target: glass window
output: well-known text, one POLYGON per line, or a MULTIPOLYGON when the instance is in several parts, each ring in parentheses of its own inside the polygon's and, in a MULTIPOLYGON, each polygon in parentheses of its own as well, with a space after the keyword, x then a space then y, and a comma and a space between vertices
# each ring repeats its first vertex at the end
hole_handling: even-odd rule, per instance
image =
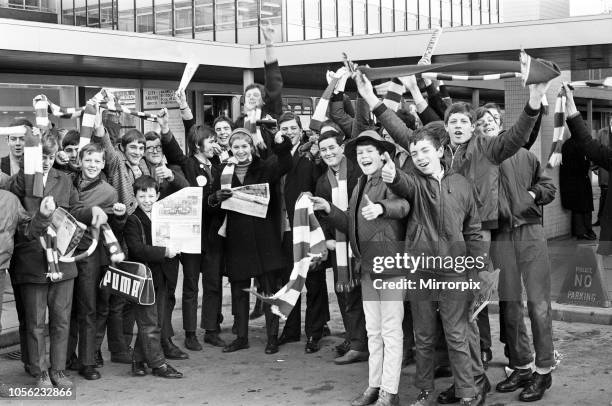
POLYGON ((472 25, 480 25, 481 23, 480 8, 480 0, 472 0, 472 25))
POLYGON ((305 0, 305 13, 306 39, 316 39, 320 38, 320 26, 319 3, 320 0, 305 0))
POLYGON ((481 3, 481 13, 482 23, 485 24, 489 24, 491 23, 489 9, 489 1, 491 0, 482 0, 481 3))
POLYGON ((152 0, 136 0, 136 31, 143 33, 153 33, 153 23, 152 4, 152 0))
POLYGON ((205 40, 213 41, 213 5, 212 0, 195 0, 195 38, 205 40))
POLYGON ((90 27, 100 27, 99 8, 99 1, 95 0, 87 0, 87 17, 88 23, 86 24, 90 27))
POLYGON ((258 44, 258 15, 257 2, 254 0, 238 0, 238 42, 242 44, 258 44))
POLYGON ((335 0, 323 0, 322 5, 322 18, 323 38, 336 37, 336 4, 335 0))
POLYGON ((62 3, 62 24, 69 25, 74 25, 74 1, 72 0, 63 0, 62 3))
POLYGON ((181 37, 185 37, 192 38, 192 14, 191 1, 185 0, 181 0, 177 1, 175 0, 175 19, 174 23, 175 35, 181 37))
POLYGON ((113 13, 114 9, 112 0, 100 0, 100 28, 113 29, 113 13))
POLYGON ((235 33, 235 7, 234 0, 216 0, 215 20, 216 28, 216 41, 223 42, 234 43, 236 42, 235 33))
POLYGON ((155 0, 155 33, 159 35, 172 35, 172 0, 155 0))
POLYGON ((417 1, 411 0, 407 0, 407 27, 409 31, 418 30, 419 26, 419 14, 418 5, 417 1))
POLYGON ((462 13, 463 19, 463 24, 461 25, 467 26, 472 25, 471 3, 471 0, 463 0, 463 9, 462 13))
POLYGON ((430 0, 431 8, 431 27, 436 27, 441 25, 440 18, 441 9, 440 6, 440 0, 432 0, 431 2, 430 0))
POLYGON ((403 0, 395 0, 395 31, 406 31, 406 2, 403 0))
POLYGON ((490 3, 491 23, 499 23, 499 19, 498 0, 491 0, 490 3))
POLYGON ((86 0, 75 0, 74 3, 75 8, 74 11, 75 21, 75 25, 80 26, 87 26, 86 0))
POLYGON ((462 13, 461 4, 461 0, 451 0, 452 4, 452 26, 460 26, 461 24, 462 13))
POLYGON ((393 0, 381 0, 381 17, 382 21, 381 28, 381 32, 393 32, 394 28, 393 25, 394 23, 393 0))
POLYGON ((354 6, 353 14, 354 24, 354 35, 360 35, 366 33, 366 24, 365 19, 366 15, 365 8, 366 7, 365 2, 367 0, 354 0, 353 6, 354 6))
POLYGON ((350 36, 352 27, 351 26, 352 15, 351 0, 338 0, 338 32, 339 36, 350 36))
POLYGON ((268 20, 275 29, 275 42, 283 42, 282 23, 282 9, 281 0, 264 0, 261 4, 260 16, 261 24, 268 24, 268 20))
POLYGON ((451 25, 451 16, 452 0, 442 0, 441 4, 442 10, 442 26, 445 27, 450 27, 451 25))
POLYGON ((118 29, 122 31, 127 31, 134 32, 134 15, 133 2, 127 1, 117 1, 116 3, 118 10, 118 29))
POLYGON ((288 41, 304 40, 304 36, 303 1, 307 0, 287 0, 287 37, 288 41))
POLYGON ((430 12, 430 0, 418 0, 419 12, 419 29, 428 29, 431 27, 430 12))
POLYGON ((367 0, 367 19, 368 17, 367 25, 367 34, 380 33, 380 15, 379 0, 367 0))

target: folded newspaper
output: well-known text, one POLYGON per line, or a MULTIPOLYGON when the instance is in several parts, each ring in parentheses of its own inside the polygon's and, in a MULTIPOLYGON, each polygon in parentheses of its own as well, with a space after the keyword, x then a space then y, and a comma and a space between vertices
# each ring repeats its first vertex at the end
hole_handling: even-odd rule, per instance
POLYGON ((49 227, 53 229, 57 235, 57 248, 61 256, 66 256, 72 253, 85 233, 87 226, 79 222, 70 214, 67 211, 60 207, 55 210, 52 216, 51 223, 49 227))
POLYGON ((497 293, 498 284, 500 269, 496 269, 491 272, 484 271, 478 273, 481 283, 481 288, 473 304, 472 308, 474 309, 469 320, 474 321, 478 315, 494 298, 497 293))
POLYGON ((265 218, 267 213, 270 197, 269 183, 262 183, 232 188, 232 197, 224 201, 221 205, 221 209, 229 210, 256 217, 265 218))

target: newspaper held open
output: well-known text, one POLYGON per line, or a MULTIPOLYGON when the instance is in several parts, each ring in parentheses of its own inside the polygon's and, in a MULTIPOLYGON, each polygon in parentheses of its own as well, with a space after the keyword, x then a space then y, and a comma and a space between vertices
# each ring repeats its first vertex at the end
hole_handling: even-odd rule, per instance
POLYGON ((187 187, 153 204, 152 217, 152 242, 154 246, 172 247, 183 253, 200 254, 201 252, 202 214, 202 188, 198 187, 187 187))

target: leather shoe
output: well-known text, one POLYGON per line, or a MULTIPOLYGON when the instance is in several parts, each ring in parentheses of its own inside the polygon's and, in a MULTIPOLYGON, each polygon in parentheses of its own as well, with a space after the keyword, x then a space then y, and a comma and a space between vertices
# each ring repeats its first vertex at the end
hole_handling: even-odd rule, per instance
POLYGON ((453 383, 450 387, 440 393, 437 398, 437 402, 440 404, 450 404, 459 403, 461 399, 455 396, 455 386, 453 383))
POLYGON ((488 369, 489 363, 492 359, 492 354, 491 349, 486 349, 481 351, 481 359, 483 364, 483 368, 486 370, 488 369))
POLYGON ((133 360, 132 363, 132 371, 131 369, 132 376, 139 377, 145 376, 147 375, 147 371, 144 362, 140 362, 133 360))
POLYGON ((450 367, 451 366, 438 366, 434 368, 434 379, 440 378, 451 377, 452 375, 452 371, 450 367))
POLYGON ((204 336, 204 342, 212 345, 216 347, 223 347, 227 344, 218 336, 220 335, 216 332, 206 332, 204 336))
POLYGON ((532 373, 530 369, 515 369, 509 377, 496 385, 496 391, 499 392, 504 393, 516 391, 518 389, 527 386, 531 380, 532 376, 532 373))
POLYGON ((248 349, 249 347, 248 339, 244 338, 237 338, 231 343, 225 346, 222 351, 225 353, 233 352, 244 349, 248 349))
POLYGON ((299 342, 301 338, 300 338, 299 334, 298 336, 290 336, 283 332, 279 338, 278 341, 278 346, 293 342, 299 342))
POLYGON ((342 356, 347 353, 350 349, 350 341, 346 340, 340 344, 335 347, 336 353, 337 351, 338 356, 342 356))
POLYGON ((486 398, 486 396, 484 396, 480 393, 478 393, 476 397, 469 400, 461 400, 461 406, 484 406, 486 398))
POLYGON ((545 374, 540 374, 534 371, 531 381, 527 387, 521 392, 519 396, 519 400, 526 402, 539 401, 543 396, 546 390, 550 388, 552 384, 552 377, 551 373, 545 374))
POLYGON ((186 353, 181 350, 173 343, 171 339, 167 339, 166 342, 162 341, 162 347, 164 354, 165 358, 169 359, 178 360, 188 359, 190 357, 186 353))
POLYGON ((164 363, 159 367, 152 370, 153 375, 165 378, 174 379, 178 379, 183 377, 183 374, 179 372, 167 363, 164 363))
POLYGON ((415 402, 412 403, 411 406, 424 406, 431 405, 433 402, 433 391, 427 390, 421 390, 415 402))
POLYGON ((268 336, 268 341, 266 346, 265 349, 265 353, 268 354, 274 354, 278 352, 279 350, 278 341, 278 337, 276 336, 270 336, 269 338, 268 336))
POLYGON ((309 354, 313 353, 318 352, 320 348, 319 345, 319 339, 316 339, 312 337, 308 337, 307 342, 305 346, 305 353, 309 354))
POLYGON ((101 378, 101 374, 94 367, 94 366, 87 365, 82 367, 79 371, 79 375, 83 376, 86 380, 96 380, 101 378))
POLYGON ((378 400, 379 392, 379 388, 368 387, 362 394, 351 401, 351 406, 365 406, 374 404, 378 400))
POLYGON ((338 365, 342 365, 354 363, 367 361, 369 357, 369 352, 362 352, 354 350, 349 350, 347 353, 340 357, 334 358, 334 363, 338 365))
POLYGON ((102 356, 101 350, 98 349, 95 354, 95 359, 96 367, 99 368, 103 367, 104 365, 104 360, 102 356))
POLYGON ((191 335, 187 335, 185 338, 185 342, 184 343, 186 348, 192 351, 200 351, 202 350, 202 346, 199 342, 195 334, 191 335))
POLYGON ((399 400, 399 395, 397 394, 392 394, 387 392, 383 390, 380 390, 378 399, 377 400, 375 404, 375 406, 398 406, 400 405, 399 400))

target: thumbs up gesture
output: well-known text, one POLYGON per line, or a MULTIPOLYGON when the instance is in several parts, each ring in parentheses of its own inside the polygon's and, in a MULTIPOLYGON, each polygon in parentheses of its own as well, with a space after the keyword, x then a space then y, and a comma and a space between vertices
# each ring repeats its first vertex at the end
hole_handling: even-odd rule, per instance
POLYGON ((374 203, 371 201, 367 194, 364 194, 364 199, 366 203, 361 212, 363 217, 367 220, 373 220, 380 216, 383 212, 383 208, 382 205, 374 203))
POLYGON ((391 183, 395 180, 396 174, 396 167, 394 162, 388 152, 384 152, 384 158, 386 162, 382 169, 381 173, 383 181, 386 183, 391 183))

